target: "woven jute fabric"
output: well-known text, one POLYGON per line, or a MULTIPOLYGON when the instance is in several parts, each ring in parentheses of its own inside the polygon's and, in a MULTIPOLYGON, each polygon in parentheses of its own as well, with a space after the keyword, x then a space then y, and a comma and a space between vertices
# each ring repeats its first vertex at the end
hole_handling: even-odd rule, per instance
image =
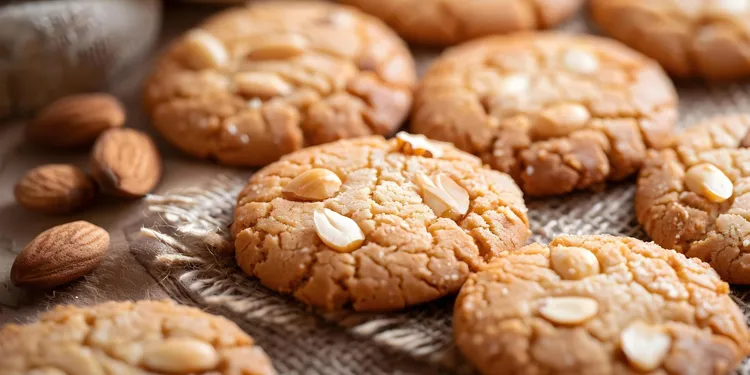
MULTIPOLYGON (((148 204, 151 216, 130 248, 139 260, 166 288, 174 297, 227 316, 256 338, 273 359, 279 373, 332 374, 453 373, 470 375, 473 371, 453 345, 451 323, 453 298, 446 298, 398 312, 385 314, 364 314, 347 311, 332 313, 314 311, 289 297, 279 295, 263 287, 258 281, 243 274, 234 261, 227 226, 232 222, 236 196, 246 182, 246 177, 220 175, 210 185, 185 188, 165 195, 148 197, 148 204)), ((560 234, 612 234, 648 239, 637 223, 633 210, 634 184, 632 180, 612 185, 599 192, 581 192, 556 198, 527 200, 533 235, 531 240, 545 243, 560 234)), ((684 127, 711 116, 740 112, 750 109, 750 83, 711 85, 700 82, 677 83, 680 99, 680 126, 684 127)), ((741 288, 733 288, 733 295, 747 317, 750 312, 750 294, 741 288)), ((566 26, 568 32, 590 31, 582 16, 566 26)), ((434 58, 436 52, 415 50, 422 69, 434 58)), ((750 365, 744 364, 737 371, 742 374, 750 374, 750 365)))

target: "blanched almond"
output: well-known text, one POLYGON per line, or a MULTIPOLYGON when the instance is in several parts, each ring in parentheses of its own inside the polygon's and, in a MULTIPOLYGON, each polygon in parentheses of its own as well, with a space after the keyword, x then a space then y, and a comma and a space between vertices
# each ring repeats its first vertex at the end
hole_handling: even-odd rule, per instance
POLYGON ((686 173, 685 178, 685 183, 688 189, 693 192, 701 195, 713 202, 719 203, 723 202, 732 197, 734 188, 732 181, 718 168, 711 164, 705 163, 690 167, 686 173))
POLYGON ((545 139, 565 136, 584 127, 592 117, 586 107, 577 103, 564 103, 551 106, 542 111, 536 121, 533 128, 534 138, 539 139, 545 139))
POLYGON ((143 352, 143 363, 147 369, 164 373, 183 373, 181 374, 204 372, 213 369, 219 364, 220 358, 213 346, 205 342, 190 338, 172 338, 146 345, 143 352))
POLYGON ((290 200, 313 201, 322 201, 335 195, 341 188, 342 182, 338 176, 333 172, 327 169, 321 168, 315 168, 301 174, 296 177, 285 186, 282 192, 283 197, 290 200))
POLYGON ((326 208, 313 212, 313 220, 317 235, 325 245, 339 252, 350 252, 360 247, 365 238, 364 234, 355 221, 345 216, 339 214, 329 209, 326 208))
POLYGON ((583 74, 591 74, 596 72, 599 68, 599 60, 595 55, 588 51, 581 49, 569 49, 563 56, 563 64, 565 68, 572 72, 583 74))
POLYGON ((600 273, 600 267, 598 259, 592 252, 582 248, 558 246, 551 248, 550 261, 553 270, 565 280, 578 280, 600 273))
POLYGON ((412 155, 421 156, 429 158, 439 158, 442 154, 442 150, 428 140, 425 136, 412 134, 402 131, 396 134, 397 147, 398 151, 408 155, 412 155))
POLYGON ((659 326, 650 325, 641 321, 636 321, 628 326, 620 335, 622 349, 632 366, 638 370, 646 372, 655 370, 659 367, 666 357, 672 344, 672 338, 659 326))
POLYGON ((288 83, 277 75, 269 73, 253 72, 245 72, 236 74, 234 79, 237 90, 241 95, 248 97, 270 98, 270 97, 287 95, 291 92, 293 87, 288 83))
POLYGON ((184 54, 184 58, 188 64, 195 69, 201 69, 218 68, 226 65, 229 60, 229 54, 222 42, 211 34, 203 30, 197 29, 188 33, 183 41, 184 54))
POLYGON ((274 60, 291 58, 304 53, 308 45, 308 41, 302 36, 298 34, 285 34, 287 35, 273 36, 257 44, 249 53, 248 58, 252 60, 274 60))
POLYGON ((468 211, 470 203, 470 198, 468 192, 451 178, 443 174, 439 174, 433 179, 423 174, 418 174, 418 182, 422 190, 422 196, 424 201, 433 211, 437 216, 450 218, 456 220, 464 216, 468 211))
POLYGON ((598 302, 592 298, 582 297, 552 297, 544 300, 539 312, 546 319, 556 324, 575 325, 580 324, 593 317, 598 313, 598 302))

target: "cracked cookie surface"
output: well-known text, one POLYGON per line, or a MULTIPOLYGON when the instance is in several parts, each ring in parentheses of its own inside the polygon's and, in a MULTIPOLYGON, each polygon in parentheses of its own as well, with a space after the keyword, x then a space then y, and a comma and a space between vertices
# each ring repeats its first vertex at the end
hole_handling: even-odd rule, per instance
POLYGON ((601 28, 611 35, 656 60, 672 75, 681 77, 700 76, 712 79, 728 79, 746 77, 750 74, 750 1, 746 0, 593 0, 591 4, 592 16, 601 28))
POLYGON ((533 244, 497 258, 483 270, 470 277, 459 294, 454 311, 454 335, 458 346, 483 374, 578 374, 582 375, 635 374, 702 374, 711 375, 731 373, 748 352, 748 332, 743 315, 728 294, 729 288, 708 265, 695 258, 687 258, 682 254, 631 238, 608 236, 563 236, 556 237, 549 245, 533 244))
POLYGON ((358 136, 393 134, 407 116, 412 100, 412 90, 416 80, 414 61, 402 40, 379 20, 350 7, 324 3, 283 2, 252 5, 231 9, 214 16, 173 44, 158 62, 144 90, 145 103, 154 125, 168 141, 184 151, 198 157, 215 159, 222 164, 244 166, 261 166, 277 160, 283 155, 307 146, 358 136))
POLYGON ((178 305, 168 301, 110 302, 91 307, 60 306, 42 315, 39 321, 25 325, 8 324, 0 332, 0 375, 38 374, 43 375, 155 374, 272 375, 276 373, 263 350, 254 344, 253 340, 230 320, 208 314, 196 309, 178 305))
POLYGON ((597 186, 607 181, 620 180, 638 171, 648 148, 663 148, 670 145, 677 114, 677 97, 673 85, 656 63, 617 42, 596 37, 545 33, 489 37, 449 49, 430 68, 416 92, 411 131, 439 140, 452 142, 459 148, 478 156, 495 169, 510 174, 529 196, 549 196, 597 186))
POLYGON ((690 257, 697 257, 712 265, 726 282, 750 285, 750 177, 750 139, 747 134, 750 129, 750 115, 737 115, 710 119, 689 128, 677 139, 676 149, 650 153, 638 178, 635 207, 638 220, 648 235, 661 246, 674 249, 690 257), (718 190, 704 189, 723 181, 727 194, 722 197, 715 195, 718 190), (716 172, 710 174, 694 174, 707 166, 716 172))
POLYGON ((382 19, 403 37, 411 42, 432 45, 449 45, 488 35, 510 33, 519 31, 551 28, 572 16, 583 5, 583 0, 408 0, 341 0, 341 2, 353 5, 382 19))
POLYGON ((499 254, 522 246, 530 234, 526 209, 521 192, 508 175, 483 167, 480 160, 445 143, 430 141, 420 145, 415 139, 408 147, 401 138, 364 137, 308 148, 289 155, 257 172, 239 196, 233 227, 237 262, 246 274, 256 277, 270 289, 290 295, 307 304, 329 310, 351 307, 360 311, 394 310, 436 299, 457 292, 469 274, 499 254), (310 178, 308 171, 321 169, 334 173, 342 183, 326 185, 332 189, 320 189, 324 194, 314 201, 296 199, 285 192, 307 184, 297 182, 310 178))

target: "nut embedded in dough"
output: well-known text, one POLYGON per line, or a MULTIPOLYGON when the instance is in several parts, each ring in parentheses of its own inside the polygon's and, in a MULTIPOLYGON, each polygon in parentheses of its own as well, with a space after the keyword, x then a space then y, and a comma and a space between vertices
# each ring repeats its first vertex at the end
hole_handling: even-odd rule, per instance
POLYGON ((172 338, 165 340, 146 344, 143 350, 143 364, 149 369, 154 371, 172 373, 191 373, 208 371, 215 368, 218 364, 220 359, 217 352, 209 343, 189 338, 172 338))
POLYGON ((591 118, 589 111, 584 105, 576 103, 564 103, 551 106, 545 109, 540 113, 532 130, 534 138, 539 139, 546 139, 558 137, 563 137, 585 127, 591 118))
POLYGON ((519 96, 527 91, 530 85, 530 80, 528 75, 519 73, 518 74, 502 75, 493 70, 484 70, 471 74, 470 88, 481 95, 500 94, 505 96, 514 97, 519 96))
POLYGON ((396 134, 397 150, 405 154, 410 155, 421 156, 429 158, 439 158, 442 154, 443 151, 430 142, 428 138, 422 135, 411 134, 403 131, 396 134))
POLYGON ((183 42, 185 50, 184 56, 188 64, 194 68, 199 69, 218 68, 226 65, 229 59, 229 55, 222 42, 208 32, 197 29, 188 33, 183 42))
POLYGON ((302 36, 298 34, 288 34, 267 39, 253 48, 248 55, 248 59, 253 60, 278 60, 291 58, 303 54, 308 46, 308 41, 302 36))
POLYGON ((708 163, 704 163, 690 167, 687 171, 685 177, 685 182, 686 186, 689 190, 702 196, 715 203, 721 203, 732 197, 734 188, 732 181, 719 169, 713 165, 708 163))
POLYGON ((342 182, 340 178, 333 172, 324 168, 314 168, 299 175, 287 184, 282 191, 283 197, 290 200, 309 201, 321 201, 335 195, 340 189, 342 182))
POLYGON ((246 97, 253 98, 268 98, 276 96, 284 96, 288 94, 292 91, 292 86, 283 79, 276 75, 271 73, 251 72, 244 72, 234 76, 234 82, 238 93, 246 97))
POLYGON ((640 371, 652 371, 658 369, 666 357, 672 343, 672 338, 659 326, 653 326, 641 321, 636 321, 628 326, 621 334, 621 346, 630 364, 640 371))
POLYGON ((592 252, 582 248, 572 247, 552 247, 550 254, 550 261, 552 269, 565 280, 578 280, 600 273, 600 267, 598 259, 592 252))
POLYGON ((569 325, 576 325, 582 323, 598 314, 598 302, 593 299, 585 297, 552 297, 544 300, 542 305, 539 310, 540 315, 553 323, 569 325))
POLYGON ((418 181, 421 187, 424 202, 432 209, 436 216, 441 217, 447 217, 456 220, 465 215, 468 211, 470 203, 470 198, 468 192, 451 178, 443 174, 438 174, 434 180, 423 174, 418 174, 418 181))
POLYGON ((566 69, 576 73, 585 74, 594 74, 599 68, 599 60, 595 55, 587 51, 580 49, 570 49, 563 54, 563 63, 566 69))
POLYGON ((355 221, 345 216, 339 214, 329 209, 325 208, 321 210, 314 211, 313 218, 314 224, 318 237, 329 247, 339 252, 350 252, 360 247, 365 238, 364 234, 355 221))

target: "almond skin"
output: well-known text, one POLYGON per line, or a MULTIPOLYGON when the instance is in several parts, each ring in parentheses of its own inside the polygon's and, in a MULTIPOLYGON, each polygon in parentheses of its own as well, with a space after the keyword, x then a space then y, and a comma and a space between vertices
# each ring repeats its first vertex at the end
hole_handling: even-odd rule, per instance
POLYGON ((43 145, 61 148, 76 148, 92 144, 101 133, 111 128, 117 128, 123 125, 126 117, 123 107, 118 99, 111 95, 102 93, 67 96, 52 103, 40 111, 36 117, 30 122, 27 128, 27 137, 32 141, 43 145))
POLYGON ((15 286, 41 288, 52 288, 77 279, 88 273, 100 263, 109 245, 110 237, 106 230, 85 221, 77 221, 71 223, 60 225, 43 232, 30 242, 16 258, 11 269, 11 280, 15 286))
POLYGON ((14 190, 16 201, 22 206, 35 211, 52 214, 68 213, 86 206, 92 202, 96 195, 96 188, 92 179, 79 168, 74 165, 64 164, 51 164, 41 166, 28 171, 17 183, 14 190))
POLYGON ((113 195, 125 197, 140 197, 152 191, 157 185, 161 177, 162 169, 161 157, 154 143, 149 136, 144 133, 131 129, 112 129, 102 134, 95 144, 92 154, 91 167, 91 174, 105 192, 113 195))

